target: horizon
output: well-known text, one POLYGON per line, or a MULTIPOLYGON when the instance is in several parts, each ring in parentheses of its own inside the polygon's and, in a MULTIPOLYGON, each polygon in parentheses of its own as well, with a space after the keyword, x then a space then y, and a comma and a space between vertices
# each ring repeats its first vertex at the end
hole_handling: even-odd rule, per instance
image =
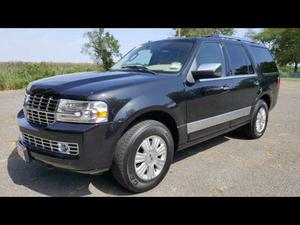
MULTIPOLYGON (((87 55, 81 53, 82 46, 87 40, 84 36, 85 32, 92 30, 92 28, 75 28, 77 29, 71 28, 37 28, 35 29, 23 28, 21 29, 0 29, 0 63, 24 62, 41 63, 41 62, 50 63, 89 63, 94 64, 93 60, 87 55)), ((146 42, 169 38, 175 36, 175 30, 168 28, 105 28, 105 30, 111 33, 120 42, 120 53, 123 55, 135 46, 146 42)), ((235 28, 235 32, 234 37, 244 38, 249 28, 235 28)), ((116 61, 120 58, 114 57, 114 60, 116 61)), ((253 28, 257 31, 262 28, 253 28)))

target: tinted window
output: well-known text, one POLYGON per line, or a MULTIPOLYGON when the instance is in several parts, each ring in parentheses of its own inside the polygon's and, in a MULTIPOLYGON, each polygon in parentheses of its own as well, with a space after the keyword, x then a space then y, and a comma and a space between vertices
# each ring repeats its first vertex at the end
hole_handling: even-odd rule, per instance
POLYGON ((259 64, 262 74, 278 72, 278 70, 273 58, 268 49, 264 48, 251 46, 250 48, 252 53, 254 56, 256 63, 259 64))
POLYGON ((221 65, 221 67, 219 67, 218 76, 220 76, 225 73, 224 61, 222 51, 220 45, 217 43, 203 43, 200 48, 199 53, 197 56, 196 60, 197 66, 198 68, 201 64, 216 63, 220 63, 221 65))
POLYGON ((240 75, 249 74, 253 74, 254 72, 253 68, 247 54, 245 50, 242 46, 234 44, 226 44, 226 46, 229 56, 231 65, 233 72, 232 70, 233 75, 240 75))

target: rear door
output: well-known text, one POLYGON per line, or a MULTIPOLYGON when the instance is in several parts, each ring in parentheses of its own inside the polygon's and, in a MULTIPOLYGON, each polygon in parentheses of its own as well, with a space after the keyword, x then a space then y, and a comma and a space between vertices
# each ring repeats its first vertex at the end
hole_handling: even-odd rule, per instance
POLYGON ((237 112, 237 117, 231 122, 231 126, 232 126, 248 121, 250 118, 250 114, 252 106, 259 91, 259 81, 258 76, 255 72, 254 67, 248 52, 246 48, 242 44, 233 42, 224 43, 227 58, 230 66, 230 70, 228 78, 232 83, 232 90, 231 90, 233 98, 232 105, 232 111, 237 112))

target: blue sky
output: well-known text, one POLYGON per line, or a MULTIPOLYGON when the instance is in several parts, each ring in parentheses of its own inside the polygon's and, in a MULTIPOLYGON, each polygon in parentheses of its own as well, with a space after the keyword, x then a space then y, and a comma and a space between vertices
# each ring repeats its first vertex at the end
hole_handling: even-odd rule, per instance
MULTIPOLYGON (((92 29, 0 29, 0 61, 25 61, 38 62, 42 61, 53 62, 92 62, 89 56, 85 55, 80 52, 83 44, 86 40, 83 34, 92 29)), ((134 29, 129 29, 125 28, 119 29, 113 28, 106 29, 111 33, 120 41, 121 49, 121 53, 124 54, 133 47, 144 42, 157 40, 167 38, 173 36, 175 31, 171 29, 138 28, 134 29)), ((244 28, 237 28, 235 35, 243 38, 248 29, 244 28)))

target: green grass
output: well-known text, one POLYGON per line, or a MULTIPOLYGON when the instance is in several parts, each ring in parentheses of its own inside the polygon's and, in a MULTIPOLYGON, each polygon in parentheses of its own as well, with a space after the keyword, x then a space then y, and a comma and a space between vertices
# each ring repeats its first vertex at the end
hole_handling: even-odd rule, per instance
POLYGON ((300 81, 300 78, 291 78, 283 77, 281 78, 285 81, 300 81))
POLYGON ((20 89, 24 88, 32 81, 39 79, 56 75, 72 73, 78 72, 95 71, 103 71, 103 69, 100 65, 85 63, 49 63, 43 62, 39 63, 23 62, 0 62, 0 90, 20 89))
POLYGON ((286 78, 300 78, 300 72, 296 72, 290 71, 287 72, 283 70, 279 70, 280 76, 286 78))
MULTIPOLYGON (((100 66, 95 64, 85 63, 51 63, 43 62, 39 63, 23 62, 0 62, 0 90, 5 90, 20 89, 24 88, 32 81, 51 76, 78 72, 95 71, 103 71, 104 69, 100 66)), ((300 73, 294 73, 290 72, 280 71, 281 76, 283 80, 290 81, 300 81, 300 73)))

